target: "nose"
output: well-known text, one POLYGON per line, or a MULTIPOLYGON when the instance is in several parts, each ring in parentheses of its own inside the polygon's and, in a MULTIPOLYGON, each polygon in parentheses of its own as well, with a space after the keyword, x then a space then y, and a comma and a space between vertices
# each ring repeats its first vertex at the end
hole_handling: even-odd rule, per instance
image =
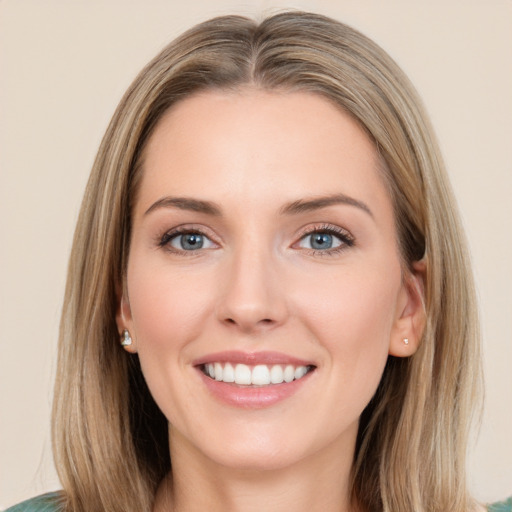
POLYGON ((244 333, 256 333, 273 328, 284 323, 288 315, 285 287, 283 281, 283 274, 279 269, 275 258, 270 253, 256 252, 250 249, 233 255, 224 272, 224 276, 217 313, 219 320, 226 325, 238 329, 244 333))

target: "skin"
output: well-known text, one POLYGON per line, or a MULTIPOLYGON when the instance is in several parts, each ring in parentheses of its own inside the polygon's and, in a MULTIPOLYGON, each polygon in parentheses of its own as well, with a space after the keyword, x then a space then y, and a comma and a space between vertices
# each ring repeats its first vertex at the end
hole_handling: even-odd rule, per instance
POLYGON ((376 149, 357 123, 326 100, 311 93, 278 93, 246 88, 236 92, 211 91, 186 98, 164 114, 145 149, 142 180, 133 213, 133 228, 126 282, 117 317, 119 330, 128 329, 134 341, 126 350, 138 353, 150 391, 169 421, 170 447, 174 473, 160 487, 155 510, 297 510, 357 510, 349 497, 349 480, 360 414, 376 390, 388 355, 407 357, 415 353, 424 322, 421 300, 422 263, 416 263, 412 275, 401 267, 391 199, 381 176, 376 149), (229 405, 210 395, 193 361, 224 349, 251 353, 270 350, 309 361, 316 367, 296 393, 271 406, 251 410, 229 405), (184 251, 180 237, 162 238, 178 226, 207 236, 203 249, 184 251), (218 210, 216 215, 159 201, 168 196, 214 202, 218 210), (337 194, 351 200, 292 212, 289 204, 337 194), (325 233, 327 229, 342 233, 331 238, 337 248, 311 250, 311 231, 325 233))

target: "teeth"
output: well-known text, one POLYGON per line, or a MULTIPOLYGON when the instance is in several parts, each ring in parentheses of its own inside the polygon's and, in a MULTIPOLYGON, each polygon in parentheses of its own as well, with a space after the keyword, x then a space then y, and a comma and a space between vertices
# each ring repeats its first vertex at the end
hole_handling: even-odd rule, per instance
POLYGON ((251 385, 251 370, 249 366, 242 364, 237 364, 235 368, 235 383, 242 385, 251 385))
POLYGON ((289 365, 287 365, 284 370, 284 381, 288 383, 294 380, 295 370, 295 369, 293 366, 289 365))
POLYGON ((270 384, 270 371, 266 365, 258 365, 253 368, 252 372, 251 383, 255 385, 266 385, 270 384))
POLYGON ((257 365, 252 367, 244 364, 237 364, 234 366, 230 363, 223 363, 215 362, 204 365, 204 373, 208 375, 214 380, 241 385, 248 385, 263 386, 273 384, 280 384, 284 382, 288 383, 300 379, 306 375, 310 368, 305 366, 281 365, 257 365))
POLYGON ((279 365, 274 365, 270 370, 270 380, 272 384, 278 384, 282 383, 284 379, 283 374, 283 370, 281 366, 279 365))
POLYGON ((294 378, 297 380, 303 377, 307 372, 307 368, 303 366, 301 366, 296 368, 294 374, 294 378))
POLYGON ((227 363, 224 367, 223 374, 223 378, 222 380, 227 383, 231 383, 235 382, 235 372, 233 366, 229 363, 227 363))

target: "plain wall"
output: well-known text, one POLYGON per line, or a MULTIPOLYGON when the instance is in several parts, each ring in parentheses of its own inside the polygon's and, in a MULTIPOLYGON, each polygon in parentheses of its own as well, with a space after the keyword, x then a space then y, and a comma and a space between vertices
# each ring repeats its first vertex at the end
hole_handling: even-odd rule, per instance
POLYGON ((2 0, 0 8, 0 508, 43 491, 59 488, 51 457, 49 422, 59 317, 71 240, 83 189, 101 137, 119 99, 139 69, 171 39, 194 24, 218 14, 237 13, 260 16, 284 7, 302 8, 330 15, 363 31, 387 50, 407 72, 425 101, 438 135, 466 226, 474 263, 483 322, 487 399, 480 437, 472 452, 470 474, 475 495, 486 502, 512 494, 512 70, 512 2, 504 0, 442 0, 423 2, 408 0, 243 1, 227 0, 150 1, 2 0))

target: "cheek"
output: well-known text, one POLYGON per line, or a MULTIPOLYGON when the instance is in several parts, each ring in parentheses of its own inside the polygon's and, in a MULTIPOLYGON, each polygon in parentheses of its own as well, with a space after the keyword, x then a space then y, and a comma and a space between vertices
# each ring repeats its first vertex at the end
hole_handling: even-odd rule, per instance
POLYGON ((323 276, 310 274, 309 281, 303 277, 300 286, 295 288, 296 306, 301 309, 300 316, 308 318, 311 329, 326 333, 328 339, 334 341, 340 337, 358 344, 365 343, 374 344, 380 340, 387 340, 397 313, 397 300, 401 285, 401 273, 398 265, 388 267, 384 269, 367 265, 359 270, 331 272, 322 279, 323 276))
POLYGON ((385 269, 367 266, 360 271, 342 272, 323 281, 323 287, 305 282, 301 292, 296 294, 296 305, 312 336, 323 348, 333 376, 332 386, 341 385, 349 391, 348 396, 365 405, 370 399, 379 383, 388 355, 390 338, 397 315, 397 303, 401 280, 400 265, 392 265, 385 269))
POLYGON ((205 328, 205 319, 210 312, 209 298, 203 277, 195 274, 192 279, 186 269, 179 271, 170 271, 168 264, 158 262, 148 265, 147 255, 137 259, 137 254, 132 254, 128 270, 128 290, 133 332, 144 377, 155 400, 170 421, 174 420, 177 414, 182 414, 175 409, 180 406, 176 396, 189 394, 188 383, 178 377, 187 366, 188 351, 192 341, 198 338, 205 328))
POLYGON ((137 350, 143 374, 152 396, 171 424, 181 425, 182 419, 187 417, 186 405, 194 402, 194 395, 190 381, 183 377, 189 370, 189 351, 193 343, 205 330, 206 319, 211 315, 211 293, 205 283, 205 276, 192 275, 186 269, 179 271, 169 269, 169 264, 154 262, 149 266, 147 254, 138 259, 137 253, 131 255, 128 271, 128 290, 133 331, 137 346, 137 350))
POLYGON ((202 326, 201 320, 208 308, 208 296, 203 277, 196 274, 191 278, 187 270, 170 272, 165 265, 146 268, 134 259, 133 264, 128 272, 128 287, 131 313, 138 345, 142 352, 148 344, 154 350, 164 350, 184 344, 201 332, 202 326))

